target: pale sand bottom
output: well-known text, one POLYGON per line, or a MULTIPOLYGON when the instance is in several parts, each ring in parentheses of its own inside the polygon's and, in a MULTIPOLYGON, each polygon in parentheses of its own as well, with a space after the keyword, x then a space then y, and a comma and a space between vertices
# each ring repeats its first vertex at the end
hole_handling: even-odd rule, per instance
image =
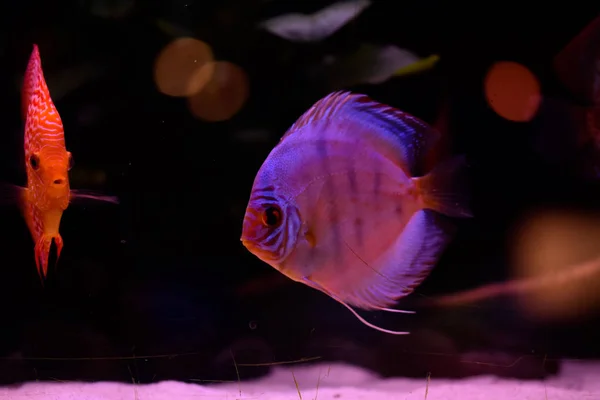
POLYGON ((571 361, 564 364, 560 375, 544 381, 524 381, 504 379, 486 376, 454 380, 431 378, 428 385, 426 379, 382 379, 370 372, 356 367, 338 364, 300 365, 285 368, 281 367, 273 369, 270 375, 258 380, 239 383, 229 383, 210 386, 170 381, 140 385, 105 382, 91 383, 29 383, 13 388, 0 388, 0 400, 72 400, 156 400, 239 399, 292 400, 299 399, 297 383, 303 400, 355 399, 376 400, 383 399, 412 400, 416 399, 439 400, 563 400, 567 399, 588 400, 600 400, 600 362, 575 362, 571 361), (319 385, 317 394, 317 381, 319 385))

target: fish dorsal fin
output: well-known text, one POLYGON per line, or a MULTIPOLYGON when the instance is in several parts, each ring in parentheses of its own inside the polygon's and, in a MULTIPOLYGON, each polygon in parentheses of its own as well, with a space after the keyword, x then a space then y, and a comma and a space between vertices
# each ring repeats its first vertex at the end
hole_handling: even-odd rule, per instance
POLYGON ((24 77, 23 83, 21 105, 22 103, 22 113, 27 125, 43 123, 45 129, 59 132, 63 131, 62 122, 50 95, 44 76, 38 46, 34 44, 24 77))
POLYGON ((353 93, 346 91, 336 91, 319 100, 290 127, 281 139, 282 141, 293 134, 301 135, 307 126, 324 121, 350 121, 365 129, 348 130, 347 134, 360 136, 361 140, 367 139, 377 146, 380 151, 389 152, 391 156, 396 158, 413 176, 421 168, 426 154, 432 145, 439 137, 439 133, 430 125, 416 117, 390 106, 377 102, 366 95, 353 93))

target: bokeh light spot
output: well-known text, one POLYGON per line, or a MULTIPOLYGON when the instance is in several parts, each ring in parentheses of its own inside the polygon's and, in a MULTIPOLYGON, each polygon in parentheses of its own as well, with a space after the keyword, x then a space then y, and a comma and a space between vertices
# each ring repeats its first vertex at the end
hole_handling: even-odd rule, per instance
POLYGON ((212 122, 224 121, 230 118, 234 115, 242 108, 249 96, 249 84, 246 72, 240 67, 230 62, 224 61, 212 62, 213 71, 211 80, 199 92, 188 98, 189 107, 194 116, 201 119, 212 122))
POLYGON ((507 61, 502 61, 496 63, 489 69, 485 78, 485 83, 484 87, 486 100, 491 108, 499 115, 508 120, 516 122, 524 122, 529 121, 534 117, 538 110, 541 102, 541 91, 539 82, 535 75, 528 69, 519 63, 507 61))
POLYGON ((213 54, 211 48, 205 43, 197 39, 188 37, 182 37, 174 40, 162 49, 156 59, 154 69, 154 77, 158 90, 164 94, 176 97, 186 97, 194 95, 204 87, 211 80, 213 69, 213 54))
POLYGON ((538 279, 540 289, 521 294, 519 300, 525 312, 532 317, 545 320, 561 320, 575 318, 600 309, 600 250, 597 245, 600 240, 600 216, 581 212, 547 211, 533 214, 524 222, 515 238, 512 263, 514 276, 519 279, 528 278, 538 279))

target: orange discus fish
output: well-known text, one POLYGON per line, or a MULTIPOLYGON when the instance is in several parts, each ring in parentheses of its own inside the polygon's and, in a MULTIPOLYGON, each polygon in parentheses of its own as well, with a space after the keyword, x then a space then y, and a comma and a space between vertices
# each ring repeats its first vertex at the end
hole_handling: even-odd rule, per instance
POLYGON ((105 196, 88 191, 70 190, 68 171, 73 167, 73 158, 70 152, 66 150, 63 125, 59 114, 52 100, 44 78, 38 47, 34 45, 24 78, 22 94, 22 110, 25 121, 24 148, 25 152, 25 165, 27 177, 27 186, 3 185, 10 197, 19 204, 35 244, 35 261, 42 283, 47 274, 49 256, 52 242, 56 245, 57 262, 63 247, 63 240, 59 232, 59 227, 62 215, 71 201, 78 199, 87 199, 118 203, 118 199, 113 196, 105 196))
POLYGON ((351 306, 363 309, 407 313, 413 312, 387 308, 394 305, 398 299, 411 293, 429 274, 451 237, 451 230, 438 217, 438 213, 453 217, 470 217, 466 193, 457 185, 464 159, 460 156, 437 165, 425 176, 413 176, 439 134, 429 125, 415 117, 362 95, 345 92, 334 92, 318 101, 292 125, 264 162, 255 178, 243 223, 241 241, 250 252, 288 277, 323 292, 349 309, 363 323, 372 328, 391 334, 409 333, 383 329, 364 320, 351 306))

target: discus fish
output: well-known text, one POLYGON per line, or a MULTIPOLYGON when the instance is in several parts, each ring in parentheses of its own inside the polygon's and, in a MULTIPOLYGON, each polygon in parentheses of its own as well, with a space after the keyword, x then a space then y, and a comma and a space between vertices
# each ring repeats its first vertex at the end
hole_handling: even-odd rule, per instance
POLYGON ((428 275, 451 238, 453 229, 440 220, 438 213, 453 217, 471 217, 466 192, 457 185, 465 158, 458 156, 438 165, 425 176, 413 177, 438 134, 436 130, 417 118, 394 108, 377 102, 365 95, 336 91, 319 100, 291 126, 268 156, 255 177, 243 223, 241 241, 250 252, 291 279, 323 292, 349 309, 361 322, 370 327, 390 334, 409 334, 381 328, 366 321, 351 307, 405 313, 415 312, 391 309, 398 299, 411 293, 428 275))
POLYGON ((59 228, 61 217, 71 201, 87 199, 118 203, 118 199, 113 196, 104 196, 90 191, 70 190, 68 171, 73 167, 73 155, 66 149, 63 125, 59 114, 52 100, 43 74, 38 46, 34 44, 25 74, 22 92, 22 111, 25 122, 24 144, 27 187, 22 187, 3 183, 4 199, 16 202, 20 207, 35 244, 35 262, 42 284, 47 274, 49 256, 52 242, 56 244, 56 262, 59 258, 63 247, 63 240, 59 232, 59 228))

